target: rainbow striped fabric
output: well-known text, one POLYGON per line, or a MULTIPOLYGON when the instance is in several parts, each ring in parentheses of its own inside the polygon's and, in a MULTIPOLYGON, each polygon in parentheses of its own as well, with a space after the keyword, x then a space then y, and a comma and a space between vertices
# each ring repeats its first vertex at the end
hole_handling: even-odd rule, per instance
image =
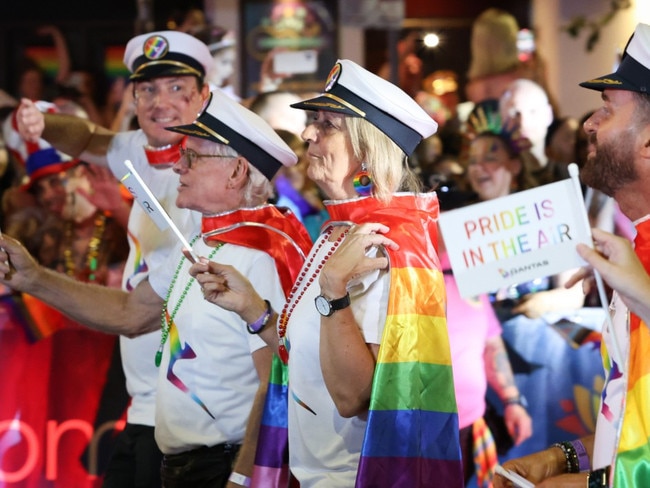
MULTIPOLYGON (((309 253, 312 243, 306 230, 292 213, 283 213, 271 204, 252 209, 241 209, 216 216, 204 217, 202 221, 202 232, 206 240, 217 240, 260 250, 265 252, 273 257, 278 271, 285 295, 288 295, 301 269, 305 256, 309 253)), ((291 486, 295 481, 291 478, 288 467, 288 374, 287 367, 278 357, 274 355, 257 447, 252 483, 257 488, 275 488, 291 486)))
MULTIPOLYGON (((614 486, 624 488, 646 486, 650 479, 650 360, 650 331, 648 327, 638 316, 630 313, 630 351, 626 400, 620 439, 614 469, 614 486)), ((637 235, 635 239, 635 251, 647 272, 650 273, 650 219, 637 225, 637 235)))
POLYGON ((400 246, 398 251, 389 251, 391 287, 385 326, 376 366, 367 425, 356 482, 357 487, 411 488, 437 486, 451 488, 464 487, 459 439, 459 430, 450 352, 446 325, 444 280, 437 255, 437 218, 439 210, 436 194, 432 193, 422 195, 396 194, 388 205, 370 197, 328 204, 327 208, 333 221, 350 221, 356 224, 379 222, 391 228, 387 235, 400 246))

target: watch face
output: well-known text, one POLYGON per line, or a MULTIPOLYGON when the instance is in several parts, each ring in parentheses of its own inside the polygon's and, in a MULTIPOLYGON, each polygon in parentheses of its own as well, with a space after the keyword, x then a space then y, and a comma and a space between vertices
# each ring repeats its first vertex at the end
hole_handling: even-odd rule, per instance
POLYGON ((315 305, 317 310, 321 315, 326 316, 331 315, 331 307, 329 302, 324 296, 320 295, 315 298, 315 305))

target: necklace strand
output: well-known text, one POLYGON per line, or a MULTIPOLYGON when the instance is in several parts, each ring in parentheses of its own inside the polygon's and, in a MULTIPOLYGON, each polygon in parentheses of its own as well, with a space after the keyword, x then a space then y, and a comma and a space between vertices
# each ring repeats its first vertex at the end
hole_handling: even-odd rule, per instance
POLYGON ((292 288, 281 313, 277 325, 279 341, 279 348, 278 353, 285 365, 288 361, 289 354, 286 342, 286 333, 288 323, 293 312, 297 305, 304 295, 308 287, 313 283, 323 267, 326 261, 332 256, 347 234, 349 229, 345 229, 336 240, 332 243, 332 247, 316 266, 313 272, 298 295, 297 293, 315 261, 316 257, 322 248, 328 241, 334 230, 333 227, 325 236, 318 246, 301 272, 296 282, 292 288))
POLYGON ((95 281, 98 262, 99 251, 102 243, 102 239, 106 226, 106 218, 103 213, 99 213, 95 216, 93 233, 88 243, 85 268, 80 273, 77 277, 75 262, 73 258, 74 230, 74 222, 70 221, 66 223, 65 237, 66 239, 66 246, 63 252, 65 272, 68 276, 75 277, 84 281, 95 281))
MULTIPOLYGON (((168 312, 168 306, 172 291, 176 283, 185 260, 185 256, 182 256, 176 269, 170 284, 165 301, 164 300, 161 316, 161 327, 162 331, 160 345, 155 356, 155 361, 156 367, 160 366, 162 359, 163 348, 168 338, 171 324, 180 308, 192 285, 196 281, 194 277, 190 278, 184 288, 179 299, 173 309, 171 315, 168 312)), ((219 249, 225 244, 219 241, 208 256, 208 260, 211 260, 219 249)), ((189 244, 192 248, 200 236, 195 236, 189 244)))

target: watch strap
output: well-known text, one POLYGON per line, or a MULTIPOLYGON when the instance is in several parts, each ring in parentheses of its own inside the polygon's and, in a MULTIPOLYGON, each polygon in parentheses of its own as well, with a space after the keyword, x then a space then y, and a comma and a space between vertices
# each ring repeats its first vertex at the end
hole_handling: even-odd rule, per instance
POLYGON ((528 404, 525 397, 522 395, 518 395, 518 396, 510 398, 503 400, 503 404, 505 408, 509 405, 518 405, 524 407, 522 408, 527 408, 528 404))
POLYGON ((346 293, 346 295, 340 298, 332 300, 329 300, 330 307, 332 312, 346 308, 350 306, 351 302, 349 293, 346 293))

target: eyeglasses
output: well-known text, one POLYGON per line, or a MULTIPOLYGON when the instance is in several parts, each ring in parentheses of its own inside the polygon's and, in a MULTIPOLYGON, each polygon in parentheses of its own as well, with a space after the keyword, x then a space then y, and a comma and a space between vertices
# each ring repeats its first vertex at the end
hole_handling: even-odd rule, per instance
POLYGON ((196 163, 198 159, 203 158, 223 158, 232 159, 238 156, 233 156, 210 154, 200 154, 192 149, 184 148, 180 147, 180 153, 181 159, 185 159, 188 168, 192 168, 192 166, 196 163))
POLYGON ((147 82, 141 82, 134 87, 134 96, 136 100, 140 100, 147 104, 153 102, 156 98, 162 94, 169 100, 176 102, 187 100, 192 96, 195 91, 195 86, 188 86, 176 83, 165 85, 157 85, 147 82))

